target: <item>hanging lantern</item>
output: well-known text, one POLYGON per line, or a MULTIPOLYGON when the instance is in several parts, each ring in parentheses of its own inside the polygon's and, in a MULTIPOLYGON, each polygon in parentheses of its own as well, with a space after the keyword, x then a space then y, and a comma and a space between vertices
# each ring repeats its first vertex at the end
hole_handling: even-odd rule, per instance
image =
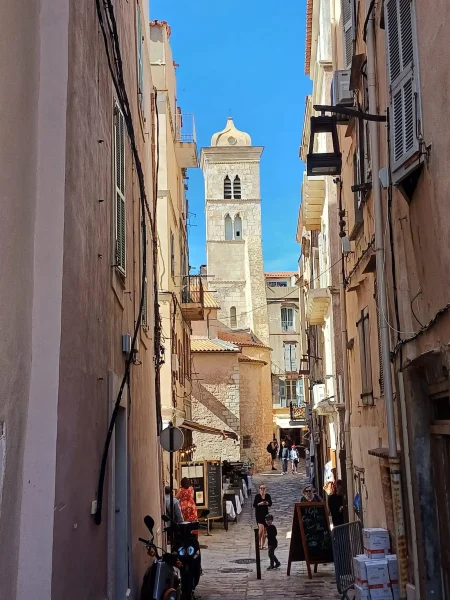
POLYGON ((326 116, 323 114, 320 116, 311 116, 310 136, 309 151, 307 157, 307 175, 312 176, 327 175, 336 176, 341 174, 342 164, 342 153, 340 152, 336 121, 336 116, 326 116), (314 152, 315 142, 315 136, 322 133, 331 134, 333 146, 333 152, 314 152))
POLYGON ((309 375, 310 373, 310 359, 308 355, 303 355, 301 359, 300 360, 300 367, 298 373, 302 375, 309 375))

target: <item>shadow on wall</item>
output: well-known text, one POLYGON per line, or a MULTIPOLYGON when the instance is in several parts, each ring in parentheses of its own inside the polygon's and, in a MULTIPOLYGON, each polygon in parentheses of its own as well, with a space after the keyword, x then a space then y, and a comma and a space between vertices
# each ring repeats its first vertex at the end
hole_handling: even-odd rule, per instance
POLYGON ((229 424, 239 421, 239 415, 235 415, 219 400, 201 384, 197 384, 195 387, 196 389, 194 395, 197 401, 210 411, 214 415, 221 421, 225 423, 229 428, 239 434, 235 427, 229 424))

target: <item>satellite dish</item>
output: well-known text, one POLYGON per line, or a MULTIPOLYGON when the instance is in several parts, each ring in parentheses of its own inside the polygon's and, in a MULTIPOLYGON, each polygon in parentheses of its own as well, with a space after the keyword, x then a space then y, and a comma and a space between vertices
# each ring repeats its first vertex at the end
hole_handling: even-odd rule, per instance
POLYGON ((183 447, 184 440, 184 436, 182 431, 178 428, 169 426, 161 432, 160 437, 160 443, 163 449, 171 453, 175 452, 179 450, 183 447))

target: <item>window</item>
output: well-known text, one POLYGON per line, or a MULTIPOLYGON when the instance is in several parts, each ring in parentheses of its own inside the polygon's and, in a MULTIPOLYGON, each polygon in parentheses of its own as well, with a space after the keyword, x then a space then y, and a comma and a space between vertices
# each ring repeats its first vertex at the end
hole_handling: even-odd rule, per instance
POLYGON ((232 240, 233 238, 233 225, 232 220, 229 214, 228 213, 225 217, 225 240, 232 240))
POLYGON ((292 331, 294 328, 294 308, 290 307, 281 307, 281 323, 283 332, 292 331))
POLYGON ((233 183, 233 198, 236 199, 241 199, 241 183, 240 179, 238 175, 236 175, 234 180, 233 183))
POLYGON ((368 405, 373 404, 372 373, 371 368, 370 341, 369 316, 367 307, 361 313, 361 319, 357 322, 357 326, 359 335, 360 362, 361 366, 361 398, 364 405, 368 405))
POLYGON ((417 60, 418 56, 415 23, 414 0, 386 0, 385 7, 386 36, 388 65, 388 74, 390 94, 391 148, 391 164, 393 183, 397 182, 409 172, 416 167, 418 163, 410 160, 419 150, 420 124, 420 107, 417 60), (409 166, 403 167, 407 161, 409 166))
POLYGON ((286 281, 268 281, 267 285, 270 287, 288 287, 288 282, 286 281))
POLYGON ((344 68, 349 69, 352 63, 354 41, 355 39, 355 0, 342 0, 341 11, 342 9, 341 17, 343 29, 343 46, 344 68))
POLYGON ((296 386, 297 380, 289 380, 287 381, 286 382, 286 395, 287 401, 288 403, 297 401, 297 388, 296 386))
POLYGON ((232 328, 236 328, 237 326, 237 320, 236 307, 232 306, 230 309, 230 327, 232 328))
POLYGON ((296 357, 296 343, 284 343, 284 349, 285 371, 288 372, 297 372, 296 357))
POLYGON ((119 106, 115 103, 114 112, 114 138, 115 172, 115 266, 124 276, 126 269, 126 222, 125 199, 125 131, 124 118, 119 106))
POLYGON ((172 232, 170 232, 170 246, 171 266, 171 276, 175 278, 175 240, 174 236, 172 232))
POLYGON ((232 197, 231 181, 228 175, 227 174, 224 180, 224 199, 231 199, 232 197))
POLYGON ((240 216, 236 215, 234 222, 234 239, 237 240, 241 240, 242 238, 242 220, 240 216))
POLYGON ((252 439, 250 435, 244 435, 243 438, 243 449, 247 449, 251 448, 252 443, 252 439))
POLYGON ((286 383, 284 380, 280 380, 279 383, 279 392, 280 406, 282 407, 286 407, 286 383))
POLYGON ((141 5, 137 4, 136 16, 137 42, 137 59, 138 81, 138 87, 139 103, 141 111, 142 116, 144 116, 144 104, 145 100, 144 81, 143 54, 143 37, 142 32, 141 13, 140 6, 141 5))
MULTIPOLYGON (((355 190, 353 193, 354 207, 354 224, 349 236, 349 239, 353 241, 357 238, 363 226, 363 212, 360 199, 361 197, 359 191, 355 190)), ((353 155, 353 176, 354 186, 359 185, 360 179, 360 160, 359 153, 355 151, 353 155)))
POLYGON ((305 404, 304 389, 304 380, 302 379, 298 379, 296 383, 297 402, 300 406, 305 404))

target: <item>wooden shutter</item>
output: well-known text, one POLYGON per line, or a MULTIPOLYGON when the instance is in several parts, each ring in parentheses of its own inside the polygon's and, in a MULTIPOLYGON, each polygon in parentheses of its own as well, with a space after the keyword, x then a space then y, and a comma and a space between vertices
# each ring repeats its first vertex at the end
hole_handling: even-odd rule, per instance
POLYGON ((417 71, 415 64, 417 54, 416 37, 413 4, 413 0, 386 0, 385 7, 386 34, 390 93, 391 149, 392 172, 396 171, 419 150, 417 99, 418 86, 416 85, 417 71))
POLYGON ((303 379, 298 379, 296 383, 296 390, 297 400, 299 404, 304 404, 304 384, 303 379))
POLYGON ((353 44, 355 37, 355 9, 354 0, 343 0, 341 5, 342 9, 341 19, 343 28, 343 46, 344 68, 350 68, 352 63, 353 51, 353 44))
POLYGON ((290 344, 285 344, 284 347, 284 354, 285 370, 286 372, 290 372, 290 344))
POLYGON ((137 4, 136 14, 137 46, 137 58, 138 80, 138 88, 139 102, 142 114, 144 116, 144 103, 145 99, 144 88, 144 80, 143 57, 143 43, 142 26, 140 6, 141 5, 137 4))
POLYGON ((380 377, 379 381, 380 385, 380 393, 383 394, 384 392, 384 378, 382 356, 382 344, 381 340, 380 319, 378 297, 377 281, 375 278, 374 285, 374 296, 376 305, 377 315, 377 324, 378 346, 379 369, 380 377))
POLYGON ((124 275, 126 270, 126 222, 125 199, 125 127, 123 114, 116 103, 114 110, 114 143, 115 165, 115 265, 124 275))

